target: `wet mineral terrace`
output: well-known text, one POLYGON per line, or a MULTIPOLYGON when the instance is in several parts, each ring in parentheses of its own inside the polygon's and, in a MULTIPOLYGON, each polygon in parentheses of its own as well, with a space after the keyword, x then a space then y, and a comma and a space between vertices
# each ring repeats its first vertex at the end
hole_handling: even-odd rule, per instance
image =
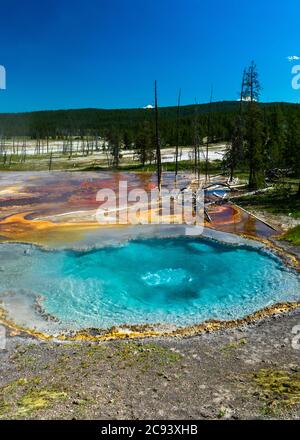
MULTIPOLYGON (((101 189, 108 189, 117 190, 120 181, 127 181, 129 191, 138 187, 150 191, 156 187, 156 178, 154 174, 148 173, 128 173, 104 171, 102 172, 64 172, 0 173, 0 240, 29 243, 53 246, 75 242, 91 231, 109 229, 96 221, 96 212, 101 203, 96 198, 97 192, 101 189)), ((256 237, 267 237, 274 233, 272 229, 233 205, 226 204, 224 205, 211 205, 208 210, 212 222, 206 226, 222 231, 256 237)), ((192 175, 182 174, 177 178, 176 187, 182 189, 187 187, 191 180, 192 175)), ((163 187, 170 189, 174 188, 174 173, 163 173, 163 187)), ((146 206, 142 215, 148 216, 148 210, 146 206)), ((171 222, 177 223, 173 218, 171 222)), ((118 200, 118 191, 116 193, 118 200)))
MULTIPOLYGON (((97 192, 102 189, 114 190, 118 200, 118 183, 127 181, 128 191, 135 189, 143 189, 149 192, 156 187, 156 175, 149 173, 129 173, 105 171, 101 172, 53 172, 23 173, 0 173, 0 243, 10 242, 40 245, 49 249, 64 249, 88 251, 92 248, 105 248, 141 238, 151 238, 176 237, 186 235, 185 225, 176 224, 178 219, 172 213, 169 218, 164 218, 164 224, 156 224, 108 226, 101 225, 97 222, 96 213, 101 203, 97 200, 97 192)), ((204 230, 194 231, 192 235, 202 235, 207 238, 235 245, 249 244, 243 236, 260 239, 251 243, 250 246, 264 246, 260 243, 274 233, 272 229, 232 203, 208 204, 208 212, 212 222, 206 222, 204 230)), ((174 182, 174 173, 163 173, 163 187, 169 189, 178 188, 182 190, 190 186, 193 175, 181 174, 174 182)), ((24 305, 18 302, 19 298, 24 299, 24 295, 14 296, 18 303, 13 305, 11 293, 7 292, 7 297, 14 311, 6 317, 7 306, 2 311, 2 321, 11 326, 15 326, 15 312, 19 310, 20 318, 16 321, 21 322, 25 313, 24 305)), ((33 323, 37 319, 52 319, 52 315, 36 300, 36 292, 32 298, 32 307, 27 308, 30 301, 25 304, 29 321, 33 323)), ((149 215, 148 204, 141 211, 141 217, 149 215)), ((205 195, 211 200, 218 202, 213 193, 205 195)), ((38 249, 24 249, 24 253, 39 252, 38 249)), ((274 299, 259 306, 275 304, 274 299)), ((245 312, 237 316, 245 316, 245 312)), ((283 311, 287 307, 283 304, 283 311)), ((249 310, 249 314, 256 309, 249 310)))

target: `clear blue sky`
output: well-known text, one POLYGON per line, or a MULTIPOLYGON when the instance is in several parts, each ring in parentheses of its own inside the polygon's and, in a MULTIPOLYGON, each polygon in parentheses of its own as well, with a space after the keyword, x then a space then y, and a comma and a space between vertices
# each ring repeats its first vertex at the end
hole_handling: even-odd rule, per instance
POLYGON ((263 88, 261 100, 300 102, 300 92, 291 88, 291 69, 294 63, 287 61, 287 56, 300 55, 299 0, 167 0, 16 0, 0 1, 0 64, 5 66, 7 73, 7 91, 0 90, 0 111, 26 111, 33 110, 92 107, 103 108, 120 108, 141 107, 153 102, 153 80, 158 79, 160 105, 175 105, 179 88, 182 87, 182 103, 208 102, 211 84, 214 85, 214 100, 226 100, 237 99, 243 69, 253 58, 257 63, 263 88))

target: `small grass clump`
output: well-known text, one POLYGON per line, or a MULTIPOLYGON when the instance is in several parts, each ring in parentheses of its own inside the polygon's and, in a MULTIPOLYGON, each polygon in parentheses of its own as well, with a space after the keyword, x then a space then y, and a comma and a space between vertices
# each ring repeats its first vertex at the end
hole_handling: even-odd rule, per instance
POLYGON ((273 214, 280 214, 287 215, 293 218, 300 218, 300 199, 297 194, 296 189, 291 188, 279 187, 268 191, 254 195, 242 196, 235 200, 238 204, 246 208, 269 212, 273 214))
POLYGON ((239 349, 240 347, 245 345, 247 344, 247 340, 245 338, 235 341, 231 342, 220 349, 224 352, 227 353, 228 353, 235 350, 239 349))
POLYGON ((282 234, 281 239, 286 240, 296 245, 300 245, 300 225, 298 226, 296 226, 296 227, 289 230, 283 235, 282 234))
POLYGON ((126 366, 141 365, 145 366, 150 365, 164 366, 178 361, 181 359, 181 355, 173 352, 166 348, 153 343, 148 343, 144 344, 133 342, 129 342, 125 343, 120 343, 117 348, 115 354, 120 361, 125 363, 126 366))
POLYGON ((266 369, 261 369, 253 375, 254 382, 259 388, 259 397, 264 403, 264 412, 271 414, 279 410, 286 409, 294 405, 300 405, 300 373, 290 373, 284 370, 266 369))
POLYGON ((65 399, 68 395, 64 392, 60 392, 44 388, 39 390, 30 390, 25 393, 17 402, 18 408, 16 415, 19 416, 25 416, 29 414, 34 411, 42 409, 47 407, 53 402, 58 400, 65 399))
POLYGON ((221 419, 225 417, 226 415, 226 410, 225 408, 221 408, 218 413, 217 416, 218 419, 221 419))
POLYGON ((59 400, 64 399, 68 396, 66 393, 57 389, 41 386, 41 379, 38 377, 34 377, 29 379, 25 378, 20 378, 12 381, 0 388, 0 419, 7 418, 22 418, 27 416, 33 412, 50 406, 55 402, 59 400))

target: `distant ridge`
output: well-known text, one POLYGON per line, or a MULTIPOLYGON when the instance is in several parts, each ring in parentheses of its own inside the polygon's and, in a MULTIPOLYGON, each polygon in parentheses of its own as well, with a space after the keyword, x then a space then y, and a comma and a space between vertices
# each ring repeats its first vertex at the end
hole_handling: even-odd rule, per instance
MULTIPOLYGON (((72 108, 66 109, 54 109, 38 110, 19 112, 0 112, 0 116, 19 115, 38 114, 42 113, 65 112, 76 112, 87 111, 106 112, 104 113, 113 112, 144 112, 145 110, 154 109, 154 107, 150 104, 144 107, 130 108, 117 108, 109 109, 93 107, 84 107, 76 109, 72 108)), ((215 110, 229 110, 237 108, 239 104, 239 100, 234 101, 217 101, 212 103, 215 110)), ((300 106, 300 103, 294 103, 282 101, 266 102, 260 102, 259 105, 268 107, 276 105, 289 106, 300 106)), ((192 104, 182 105, 181 108, 182 110, 189 109, 203 109, 208 110, 210 103, 202 103, 200 104, 192 104)), ((177 106, 162 106, 158 108, 161 110, 176 110, 177 106)))
MULTIPOLYGON (((109 131, 117 132, 122 136, 126 133, 130 139, 135 138, 141 127, 146 123, 152 123, 154 113, 152 109, 146 108, 122 109, 108 109, 85 108, 81 109, 55 110, 47 110, 17 113, 0 113, 0 137, 26 136, 43 138, 60 136, 79 135, 89 133, 102 136, 109 131)), ((196 118, 199 125, 205 132, 206 120, 206 115, 210 109, 209 103, 186 105, 180 108, 180 124, 183 142, 192 143, 193 135, 193 125, 196 118)), ((211 109, 213 116, 214 132, 216 136, 225 139, 229 136, 235 112, 237 112, 240 104, 238 101, 220 101, 212 103, 211 109)), ((160 132, 166 143, 175 143, 175 123, 177 112, 177 106, 159 107, 160 132)), ((299 116, 300 104, 281 102, 259 103, 267 112, 280 110, 286 116, 296 111, 299 116)))

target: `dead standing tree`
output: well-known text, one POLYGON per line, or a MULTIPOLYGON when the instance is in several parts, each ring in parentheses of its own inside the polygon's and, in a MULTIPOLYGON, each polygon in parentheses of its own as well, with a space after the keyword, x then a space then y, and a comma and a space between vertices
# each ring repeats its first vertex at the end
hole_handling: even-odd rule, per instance
POLYGON ((181 88, 179 91, 178 100, 177 111, 176 130, 176 134, 177 138, 176 141, 175 160, 175 180, 176 180, 178 172, 178 162, 179 144, 179 129, 180 115, 180 111, 181 93, 181 88))
POLYGON ((200 165, 200 147, 199 130, 198 109, 198 104, 196 98, 195 101, 195 108, 193 124, 194 138, 194 167, 195 179, 197 179, 199 186, 200 178, 200 172, 201 174, 200 165))
POLYGON ((161 156, 160 145, 159 132, 158 109, 157 88, 157 82, 155 79, 155 91, 154 89, 155 95, 155 134, 156 154, 157 175, 157 183, 159 192, 161 192, 161 179, 162 175, 161 162, 161 156))
POLYGON ((205 170, 205 181, 207 184, 208 180, 208 167, 209 159, 208 161, 210 139, 211 135, 211 115, 213 95, 213 87, 211 87, 211 91, 209 107, 208 115, 207 120, 207 131, 206 150, 205 170))
POLYGON ((117 168, 119 167, 120 153, 120 139, 119 132, 117 131, 114 136, 113 139, 112 151, 113 157, 113 165, 116 169, 117 168))
POLYGON ((242 161, 244 153, 244 129, 243 106, 245 98, 245 90, 246 72, 246 68, 243 73, 240 95, 239 113, 236 119, 232 139, 232 144, 229 153, 230 180, 231 183, 233 181, 234 173, 237 165, 242 161))

